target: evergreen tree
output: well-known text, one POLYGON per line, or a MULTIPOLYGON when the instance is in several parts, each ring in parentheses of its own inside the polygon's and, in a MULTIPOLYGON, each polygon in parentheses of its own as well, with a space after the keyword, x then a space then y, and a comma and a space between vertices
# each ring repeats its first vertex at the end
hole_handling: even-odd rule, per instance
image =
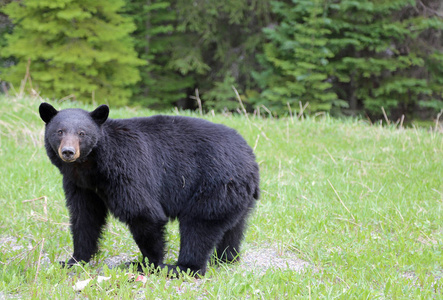
POLYGON ((134 87, 134 102, 141 103, 148 106, 158 108, 164 108, 169 107, 187 96, 186 92, 193 89, 195 79, 191 76, 186 76, 189 71, 187 68, 181 68, 179 60, 184 58, 186 54, 182 47, 187 44, 185 36, 178 34, 176 29, 177 17, 177 13, 172 7, 172 1, 158 0, 143 1, 137 0, 132 0, 127 5, 126 12, 133 17, 137 30, 132 34, 136 41, 135 48, 140 58, 146 61, 147 65, 140 66, 141 81, 134 87))
POLYGON ((194 95, 195 88, 199 89, 206 108, 222 109, 226 107, 230 109, 236 108, 238 104, 232 85, 246 94, 252 88, 254 83, 251 79, 251 69, 258 66, 255 57, 263 39, 261 28, 267 20, 269 0, 248 1, 232 0, 223 2, 212 0, 203 1, 163 0, 155 0, 145 1, 133 0, 128 2, 127 12, 135 18, 137 29, 134 35, 137 40, 136 48, 140 58, 148 62, 148 68, 141 67, 142 81, 135 87, 136 101, 158 108, 163 108, 176 104, 181 99, 180 104, 186 107, 192 106, 195 101, 189 101, 189 96, 194 95))
POLYGON ((25 0, 11 3, 3 10, 14 21, 15 27, 13 33, 7 37, 7 46, 2 49, 2 57, 12 56, 19 60, 17 64, 7 70, 4 77, 17 87, 24 76, 28 59, 31 63, 30 71, 34 88, 37 86, 43 96, 53 98, 59 98, 71 95, 80 100, 85 101, 95 99, 117 105, 126 104, 131 94, 129 87, 139 80, 139 75, 136 67, 144 62, 137 59, 129 33, 135 29, 131 19, 120 15, 119 12, 124 4, 123 0, 25 0))
POLYGON ((5 46, 5 41, 4 37, 6 33, 8 33, 12 30, 12 26, 11 22, 6 14, 2 13, 1 8, 13 1, 11 0, 0 0, 0 48, 5 46))
MULTIPOLYGON (((362 109, 372 115, 381 115, 382 108, 391 113, 394 120, 402 114, 411 115, 419 108, 418 104, 439 110, 442 106, 443 59, 441 43, 431 43, 432 39, 441 35, 443 27, 443 20, 438 13, 438 5, 434 5, 434 10, 421 2, 419 6, 414 0, 390 0, 386 1, 370 0, 344 0, 333 2, 326 0, 294 0, 290 1, 273 1, 273 11, 279 19, 276 27, 263 29, 269 40, 265 46, 263 55, 259 55, 262 65, 263 71, 254 75, 262 90, 262 100, 278 111, 284 111, 286 102, 309 101, 313 110, 328 110, 332 107, 345 107, 347 103, 351 109, 347 112, 355 113, 362 109)), ((431 0, 426 5, 434 4, 431 0)))
POLYGON ((264 40, 262 30, 270 21, 270 9, 269 0, 236 0, 222 1, 214 0, 196 1, 176 0, 177 22, 177 30, 185 36, 187 43, 182 46, 181 56, 173 57, 172 66, 189 71, 189 75, 195 77, 195 87, 199 89, 205 107, 220 110, 225 108, 232 109, 238 108, 238 101, 232 87, 236 88, 245 102, 254 95, 255 83, 251 75, 253 71, 258 69, 259 65, 256 58, 256 54, 261 51, 264 40))
POLYGON ((425 54, 417 43, 417 38, 429 25, 429 18, 404 14, 405 10, 414 8, 416 2, 412 0, 398 0, 382 1, 369 0, 361 1, 343 0, 335 5, 331 5, 328 14, 333 21, 328 24, 331 33, 328 37, 331 51, 335 54, 329 66, 330 72, 333 76, 335 89, 340 98, 349 100, 351 109, 356 110, 363 107, 370 114, 381 115, 381 107, 394 114, 393 118, 397 118, 401 114, 412 113, 419 99, 433 93, 427 79, 420 75, 417 71, 425 67, 425 54))
POLYGON ((333 53, 329 50, 326 35, 331 32, 325 26, 330 21, 325 15, 325 0, 293 0, 288 2, 272 1, 272 10, 280 20, 274 28, 265 28, 264 31, 270 41, 264 46, 264 52, 260 59, 265 69, 260 73, 254 73, 257 81, 263 90, 261 98, 256 104, 267 104, 275 112, 280 113, 287 110, 287 102, 291 105, 309 102, 311 111, 330 111, 332 104, 347 105, 344 101, 338 101, 335 93, 331 91, 332 85, 328 79, 329 75, 326 68, 333 53))
MULTIPOLYGON (((10 3, 2 11, 12 19, 15 26, 11 35, 11 27, 0 13, 0 54, 1 80, 8 80, 17 87, 23 78, 29 60, 33 87, 38 87, 43 96, 57 98, 73 95, 86 102, 93 98, 115 104, 136 103, 162 109, 177 105, 190 108, 196 103, 189 99, 197 87, 205 108, 234 110, 239 105, 232 86, 237 89, 244 103, 255 105, 264 104, 277 114, 288 113, 287 103, 293 106, 308 102, 311 111, 325 111, 379 115, 383 106, 395 118, 402 114, 412 115, 417 111, 432 110, 440 111, 443 107, 443 46, 441 37, 443 32, 443 12, 440 0, 342 0, 338 1, 322 0, 197 0, 193 1, 177 0, 23 0, 10 3)), ((12 0, 0 0, 1 5, 12 0)))
MULTIPOLYGON (((5 37, 7 34, 12 32, 13 25, 12 24, 10 20, 6 14, 2 13, 1 8, 13 1, 11 0, 0 0, 0 50, 4 47, 6 46, 6 41, 5 37)), ((0 68, 5 67, 13 63, 12 59, 8 59, 2 58, 0 55, 0 68)), ((6 90, 6 82, 4 82, 2 76, 1 71, 0 73, 0 84, 2 85, 0 89, 0 93, 2 93, 5 88, 6 90)))
POLYGON ((421 110, 419 116, 428 117, 434 117, 435 113, 443 110, 443 18, 443 3, 439 0, 422 0, 414 7, 410 7, 402 10, 402 16, 406 15, 414 18, 417 29, 421 27, 416 39, 408 41, 408 47, 414 49, 424 60, 424 66, 413 72, 426 80, 429 88, 431 92, 425 94, 418 100, 419 107, 414 107, 421 110), (423 108, 431 108, 431 114, 423 114, 423 108))

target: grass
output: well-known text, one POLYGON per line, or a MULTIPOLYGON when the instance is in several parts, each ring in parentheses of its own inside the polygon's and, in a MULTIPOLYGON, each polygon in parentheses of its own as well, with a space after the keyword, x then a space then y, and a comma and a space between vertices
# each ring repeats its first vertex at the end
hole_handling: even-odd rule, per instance
MULTIPOLYGON (((128 280, 128 270, 123 268, 108 269, 102 260, 123 254, 130 258, 139 257, 138 250, 125 226, 112 219, 101 243, 101 250, 90 265, 69 270, 60 269, 56 261, 67 258, 73 250, 60 176, 56 168, 50 164, 43 147, 43 123, 38 116, 39 100, 27 98, 23 99, 0 98, 0 298, 40 299, 45 298, 60 299, 73 298, 164 299, 168 298, 217 299, 283 299, 441 299, 443 291, 443 134, 427 130, 388 128, 356 120, 336 120, 325 116, 303 119, 265 119, 239 116, 207 115, 203 117, 236 128, 255 150, 261 170, 262 196, 252 217, 244 244, 244 250, 273 248, 284 258, 288 252, 309 264, 301 272, 272 266, 259 272, 241 265, 210 267, 205 278, 198 280, 187 278, 169 280, 160 275, 147 276, 147 283, 128 280), (91 284, 81 291, 72 290, 75 283, 92 277, 91 284), (98 275, 111 277, 100 283, 96 280, 98 275)), ((175 222, 169 226, 168 258, 171 262, 176 258, 179 238, 175 222)), ((111 109, 111 117, 116 118, 151 115, 155 112, 142 109, 111 109)), ((60 109, 75 106, 91 110, 92 106, 64 103, 55 105, 60 109)))

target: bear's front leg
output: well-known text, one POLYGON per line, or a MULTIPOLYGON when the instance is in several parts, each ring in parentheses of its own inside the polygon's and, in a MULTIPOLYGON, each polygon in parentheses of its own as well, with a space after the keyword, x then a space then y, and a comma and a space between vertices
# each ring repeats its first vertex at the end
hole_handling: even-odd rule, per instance
POLYGON ((79 262, 83 262, 87 263, 98 250, 98 242, 105 224, 108 211, 107 207, 97 194, 89 190, 79 188, 73 185, 66 184, 64 185, 67 203, 70 214, 71 231, 73 239, 74 249, 72 257, 68 260, 67 265, 71 266, 79 262))

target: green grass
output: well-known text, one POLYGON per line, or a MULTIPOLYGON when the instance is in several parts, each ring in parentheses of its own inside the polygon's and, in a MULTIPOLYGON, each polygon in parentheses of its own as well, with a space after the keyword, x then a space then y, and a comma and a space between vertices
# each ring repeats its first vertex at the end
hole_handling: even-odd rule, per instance
MULTIPOLYGON (((72 249, 60 173, 50 164, 43 147, 43 124, 38 115, 38 99, 0 99, 0 297, 69 299, 75 298, 130 299, 202 298, 235 299, 239 298, 278 299, 441 299, 443 291, 443 137, 441 133, 417 129, 400 129, 383 127, 356 120, 336 120, 325 116, 303 120, 246 118, 241 116, 203 116, 214 122, 226 124, 238 130, 255 150, 260 167, 262 196, 251 219, 243 249, 275 248, 281 253, 292 253, 310 264, 301 272, 271 267, 263 272, 248 270, 241 265, 210 267, 205 278, 198 280, 188 278, 169 280, 160 275, 149 276, 146 284, 128 280, 128 270, 123 268, 107 269, 102 260, 124 253, 130 258, 139 257, 138 250, 125 226, 112 219, 101 243, 101 249, 91 265, 70 270, 60 269, 56 261, 67 258, 72 249), (76 293, 72 287, 77 281, 94 278, 89 287, 76 293), (111 276, 110 280, 100 283, 94 281, 98 275, 111 276)), ((172 262, 178 250, 177 223, 169 225, 168 257, 172 262)), ((111 109, 111 118, 153 115, 152 111, 141 109, 111 109)), ((77 104, 55 104, 59 109, 74 106, 92 109, 77 104)))

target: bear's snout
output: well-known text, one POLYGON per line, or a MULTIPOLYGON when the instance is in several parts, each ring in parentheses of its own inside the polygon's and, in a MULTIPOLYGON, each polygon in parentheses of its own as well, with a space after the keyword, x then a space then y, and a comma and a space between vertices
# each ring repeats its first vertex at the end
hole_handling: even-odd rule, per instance
POLYGON ((65 147, 63 148, 62 149, 62 158, 67 161, 68 161, 72 160, 75 154, 75 149, 72 147, 65 147))
POLYGON ((63 161, 68 162, 74 162, 80 155, 79 143, 78 139, 74 138, 68 138, 65 140, 63 140, 59 147, 58 152, 59 156, 63 161))

